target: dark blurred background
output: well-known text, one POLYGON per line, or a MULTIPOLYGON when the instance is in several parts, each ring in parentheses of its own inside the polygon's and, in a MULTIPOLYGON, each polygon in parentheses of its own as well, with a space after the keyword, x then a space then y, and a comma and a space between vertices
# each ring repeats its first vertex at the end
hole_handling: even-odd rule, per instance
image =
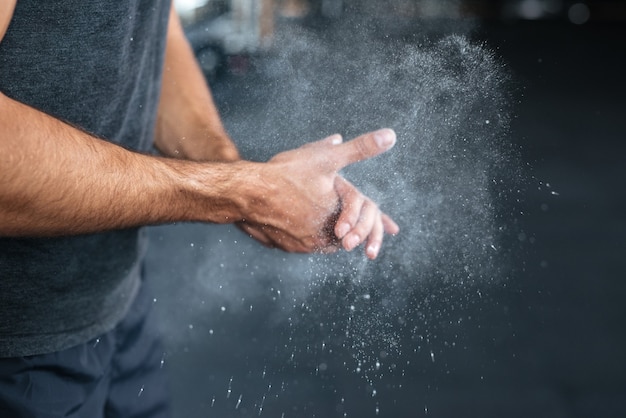
MULTIPOLYGON (((511 266, 506 279, 482 288, 471 299, 455 290, 424 288, 422 293, 437 292, 425 318, 430 330, 428 349, 403 350, 392 355, 393 368, 367 376, 353 371, 351 350, 319 348, 335 331, 318 327, 314 318, 323 317, 328 327, 330 308, 313 304, 298 323, 280 318, 275 283, 261 274, 272 257, 232 227, 182 224, 152 228, 147 272, 153 277, 157 313, 164 328, 167 350, 163 358, 171 376, 176 417, 423 417, 626 417, 626 204, 626 71, 626 5, 617 1, 506 0, 498 1, 295 1, 181 1, 177 3, 228 128, 248 158, 264 158, 278 146, 251 144, 235 135, 257 103, 249 87, 264 81, 255 68, 255 60, 273 52, 272 39, 285 27, 301 26, 322 33, 359 15, 392 38, 411 39, 418 27, 466 27, 467 36, 495 52, 511 77, 512 119, 506 138, 519 153, 523 181, 518 195, 497 203, 518 232, 509 236, 511 266), (193 301, 183 288, 203 274, 213 290, 193 301), (218 269, 231 252, 237 252, 236 268, 218 269)), ((424 346, 412 333, 402 347, 424 346)), ((289 260, 306 263, 300 256, 279 255, 289 260)))

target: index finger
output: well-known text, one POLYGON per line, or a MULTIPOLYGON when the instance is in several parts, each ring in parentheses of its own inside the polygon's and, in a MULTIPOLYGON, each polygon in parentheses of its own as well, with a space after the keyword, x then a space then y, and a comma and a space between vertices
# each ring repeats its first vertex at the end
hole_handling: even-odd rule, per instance
POLYGON ((337 171, 351 164, 371 158, 380 154, 392 148, 396 141, 396 133, 391 129, 382 129, 376 131, 364 134, 350 141, 335 145, 332 149, 332 153, 329 158, 334 164, 337 171))

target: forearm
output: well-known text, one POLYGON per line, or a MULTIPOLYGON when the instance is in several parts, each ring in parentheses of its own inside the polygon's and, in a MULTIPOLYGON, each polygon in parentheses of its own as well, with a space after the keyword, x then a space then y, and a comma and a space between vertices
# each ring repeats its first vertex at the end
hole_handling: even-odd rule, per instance
POLYGON ((159 106, 155 144, 162 153, 169 156, 199 161, 235 161, 239 159, 238 151, 226 132, 220 118, 204 76, 186 39, 176 13, 172 9, 169 25, 161 97, 159 106))
POLYGON ((132 152, 116 145, 93 137, 45 114, 0 94, 0 236, 46 236, 79 234, 144 225, 177 221, 232 222, 242 217, 241 210, 246 204, 246 185, 249 181, 241 177, 247 170, 239 170, 237 165, 253 163, 221 164, 205 164, 155 157, 132 152))

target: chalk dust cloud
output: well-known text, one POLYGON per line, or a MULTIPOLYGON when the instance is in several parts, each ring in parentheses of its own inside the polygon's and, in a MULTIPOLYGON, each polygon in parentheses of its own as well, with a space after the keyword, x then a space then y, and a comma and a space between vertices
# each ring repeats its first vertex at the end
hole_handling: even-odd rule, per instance
MULTIPOLYGON (((172 264, 171 275, 189 269, 170 297, 185 306, 161 321, 170 340, 184 344, 199 328, 212 334, 228 314, 243 318, 260 314, 268 331, 266 367, 277 373, 290 368, 308 368, 315 374, 341 369, 362 374, 372 383, 380 374, 401 373, 408 366, 397 361, 405 353, 422 353, 424 361, 435 362, 439 355, 430 349, 441 338, 452 344, 465 319, 450 313, 480 297, 481 288, 500 285, 506 280, 510 248, 505 248, 503 237, 511 233, 511 213, 501 212, 502 201, 514 197, 519 174, 515 150, 507 139, 511 111, 508 73, 493 50, 472 39, 471 24, 429 24, 409 37, 385 35, 375 23, 364 21, 337 22, 325 31, 287 24, 279 28, 273 50, 255 60, 252 73, 214 91, 227 127, 246 158, 263 161, 278 152, 339 132, 346 140, 367 131, 387 127, 396 130, 398 140, 394 149, 380 157, 345 168, 344 175, 381 205, 401 226, 401 234, 387 238, 376 262, 366 261, 361 249, 329 256, 287 254, 261 247, 232 227, 189 227, 189 236, 176 238, 190 253, 178 256, 184 267, 172 264), (446 331, 440 323, 441 317, 455 318, 446 331)), ((223 327, 223 345, 229 330, 223 327)))

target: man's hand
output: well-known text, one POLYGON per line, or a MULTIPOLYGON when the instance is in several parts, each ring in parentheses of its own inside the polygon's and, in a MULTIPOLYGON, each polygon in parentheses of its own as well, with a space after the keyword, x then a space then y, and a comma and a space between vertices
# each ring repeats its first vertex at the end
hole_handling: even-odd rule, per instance
POLYGON ((294 252, 333 252, 341 246, 349 251, 366 241, 366 255, 372 260, 378 255, 383 239, 384 233, 395 234, 399 232, 399 227, 390 217, 380 211, 377 205, 337 173, 342 169, 353 163, 373 157, 391 148, 395 142, 395 132, 385 129, 363 135, 344 144, 338 134, 290 151, 278 154, 267 163, 262 165, 260 170, 256 175, 265 180, 263 188, 250 207, 250 214, 240 225, 247 233, 266 245, 294 252))

